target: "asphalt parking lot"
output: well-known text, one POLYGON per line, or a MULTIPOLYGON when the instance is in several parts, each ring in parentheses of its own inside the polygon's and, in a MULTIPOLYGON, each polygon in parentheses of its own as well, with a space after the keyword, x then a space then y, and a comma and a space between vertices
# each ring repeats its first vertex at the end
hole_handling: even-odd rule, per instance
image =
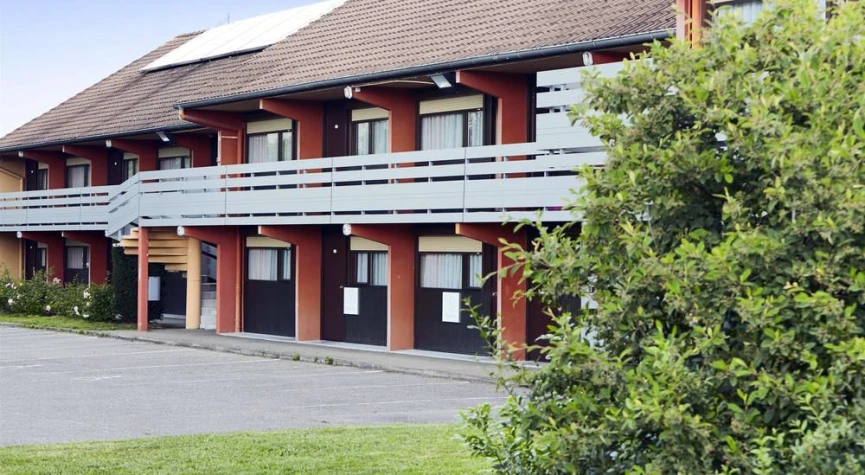
POLYGON ((441 422, 458 422, 461 409, 487 401, 495 403, 504 399, 492 385, 345 367, 261 358, 147 343, 0 326, 0 445, 8 445, 118 439, 151 436, 323 426, 441 422))

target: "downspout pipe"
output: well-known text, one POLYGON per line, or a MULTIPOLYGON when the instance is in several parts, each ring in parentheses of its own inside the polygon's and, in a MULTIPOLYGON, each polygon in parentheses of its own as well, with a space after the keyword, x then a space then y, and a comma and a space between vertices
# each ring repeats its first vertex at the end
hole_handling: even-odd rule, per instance
POLYGON ((281 95, 369 82, 421 75, 438 74, 454 70, 474 68, 510 62, 530 60, 554 56, 636 45, 665 40, 675 36, 671 30, 659 30, 641 34, 541 48, 526 51, 512 52, 401 69, 333 79, 267 89, 240 94, 187 102, 180 102, 174 106, 179 110, 214 106, 231 102, 254 100, 281 95))

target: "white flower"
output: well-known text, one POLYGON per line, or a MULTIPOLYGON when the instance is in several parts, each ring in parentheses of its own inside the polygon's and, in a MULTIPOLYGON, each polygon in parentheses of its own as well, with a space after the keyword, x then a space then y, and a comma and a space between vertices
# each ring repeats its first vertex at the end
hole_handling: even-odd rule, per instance
POLYGON ((122 315, 120 314, 116 314, 115 317, 114 317, 116 321, 121 321, 122 319, 122 315))
POLYGON ((90 298, 90 294, 86 289, 83 293, 83 297, 86 299, 90 298))
POLYGON ((81 315, 79 314, 79 310, 78 306, 74 306, 73 309, 74 312, 76 316, 81 315))
POLYGON ((10 299, 7 300, 7 304, 10 306, 14 305, 14 300, 10 298, 10 299))
POLYGON ((51 307, 50 305, 46 305, 45 309, 48 313, 49 312, 51 311, 51 307))
POLYGON ((83 318, 86 319, 90 318, 89 317, 89 314, 83 314, 83 318))
POLYGON ((85 306, 88 307, 90 307, 91 303, 92 302, 87 301, 89 302, 86 302, 85 306))

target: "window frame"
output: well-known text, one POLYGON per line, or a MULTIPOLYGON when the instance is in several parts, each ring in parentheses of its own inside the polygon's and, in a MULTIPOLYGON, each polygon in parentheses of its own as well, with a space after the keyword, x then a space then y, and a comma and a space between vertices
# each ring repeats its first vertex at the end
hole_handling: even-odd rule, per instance
POLYGON ((417 286, 422 289, 448 291, 452 292, 461 291, 478 291, 483 290, 483 282, 478 286, 471 286, 472 280, 470 272, 470 257, 474 255, 481 255, 481 268, 483 269, 484 263, 483 258, 485 252, 446 252, 435 251, 431 252, 418 252, 417 269, 417 286), (462 267, 461 284, 460 288, 429 287, 423 285, 422 278, 423 275, 421 262, 424 255, 457 255, 461 256, 462 267))
POLYGON ((49 185, 48 181, 49 179, 49 168, 37 168, 36 173, 36 190, 49 190, 49 185))
POLYGON ((293 262, 294 258, 293 247, 259 247, 254 246, 246 248, 246 258, 245 273, 246 281, 251 282, 293 282, 295 275, 295 270, 292 264, 289 267, 289 277, 286 278, 284 274, 285 264, 285 251, 289 251, 291 254, 291 259, 293 262), (272 250, 277 252, 277 261, 276 280, 254 279, 250 277, 250 270, 249 266, 250 262, 250 251, 255 250, 272 250))
MULTIPOLYGON (((387 287, 387 277, 384 285, 377 285, 373 283, 373 272, 374 268, 373 261, 373 255, 384 255, 386 260, 388 257, 388 251, 374 251, 364 250, 360 251, 350 250, 349 255, 348 276, 347 281, 350 286, 355 287, 387 287), (359 282, 357 279, 357 265, 359 254, 368 254, 366 282, 359 282)), ((388 261, 388 267, 390 264, 388 261)))
POLYGON ((121 168, 121 177, 123 181, 125 181, 135 176, 139 171, 139 158, 123 158, 121 168), (134 173, 127 176, 128 172, 128 164, 133 162, 134 173))
POLYGON ((487 141, 487 119, 484 106, 480 108, 464 109, 459 110, 422 114, 418 113, 417 134, 417 150, 423 150, 423 136, 424 118, 454 115, 461 115, 463 128, 462 133, 462 143, 461 148, 484 146, 487 141), (481 130, 480 145, 467 145, 469 142, 469 123, 468 114, 474 112, 480 112, 480 116, 482 121, 481 130))
POLYGON ((157 164, 157 170, 170 170, 163 168, 163 163, 168 160, 181 159, 181 170, 191 168, 191 154, 181 155, 172 156, 158 157, 157 164))
POLYGON ((266 136, 272 134, 278 134, 278 143, 277 147, 278 155, 277 162, 279 162, 295 160, 297 153, 296 149, 294 129, 289 130, 287 129, 265 132, 246 134, 245 149, 245 157, 249 157, 250 139, 257 137, 266 136), (291 134, 290 143, 291 141, 291 156, 287 160, 285 157, 285 144, 285 133, 291 134))
POLYGON ((67 165, 65 173, 66 175, 66 188, 82 188, 91 186, 91 168, 90 164, 78 164, 76 165, 67 165), (81 169, 85 169, 85 184, 80 187, 73 187, 70 185, 71 179, 70 172, 75 169, 81 169))
MULTIPOLYGON (((360 156, 357 149, 358 141, 358 126, 362 124, 368 124, 368 129, 367 133, 368 139, 368 144, 369 148, 366 155, 371 155, 375 154, 375 129, 374 124, 379 123, 385 123, 388 127, 388 135, 391 133, 389 119, 385 118, 383 119, 369 119, 354 121, 351 122, 351 132, 350 149, 353 156, 360 156)), ((389 144, 385 142, 385 147, 387 150, 389 144)))
POLYGON ((64 268, 70 270, 88 270, 90 267, 90 259, 89 246, 66 245, 64 251, 64 268), (83 259, 82 263, 83 267, 79 268, 74 268, 70 266, 69 253, 70 249, 83 249, 83 259))

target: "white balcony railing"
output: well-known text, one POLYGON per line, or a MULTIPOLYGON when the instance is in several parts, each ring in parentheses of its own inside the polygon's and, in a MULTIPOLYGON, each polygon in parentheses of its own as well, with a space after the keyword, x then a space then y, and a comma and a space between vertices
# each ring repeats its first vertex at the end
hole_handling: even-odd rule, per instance
POLYGON ((116 187, 104 186, 100 187, 76 188, 8 193, 0 193, 0 231, 25 231, 104 230, 108 223, 108 211, 109 193, 116 187))
POLYGON ((572 171, 581 164, 602 165, 606 154, 595 151, 564 151, 560 141, 554 150, 534 143, 303 160, 261 164, 249 164, 141 173, 111 192, 107 234, 112 234, 133 221, 150 226, 363 223, 470 222, 496 222, 506 217, 519 218, 544 210, 546 218, 552 221, 567 220, 567 212, 561 210, 572 188, 580 186, 572 171))

